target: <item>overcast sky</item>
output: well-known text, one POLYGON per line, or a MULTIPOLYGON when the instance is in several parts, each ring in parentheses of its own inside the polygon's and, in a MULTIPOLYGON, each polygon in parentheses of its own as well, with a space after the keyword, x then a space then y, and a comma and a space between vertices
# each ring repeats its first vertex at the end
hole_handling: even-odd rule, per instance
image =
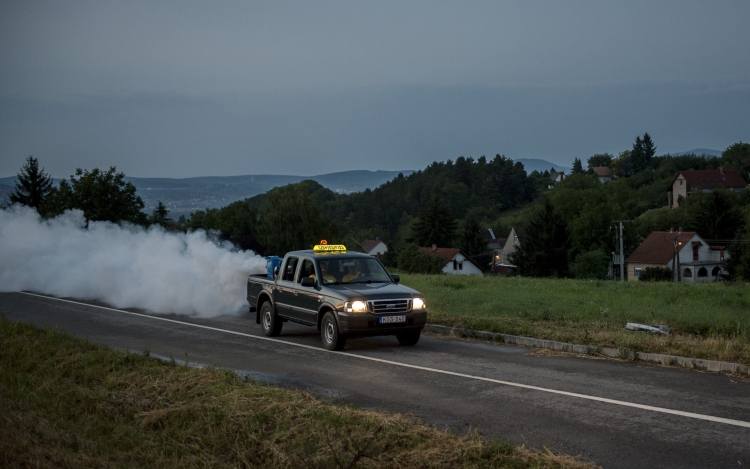
POLYGON ((746 1, 477 1, 471 2, 407 1, 347 2, 151 1, 1 1, 0 6, 0 176, 15 176, 27 155, 34 155, 54 177, 68 177, 75 169, 116 166, 128 176, 155 177, 255 174, 313 175, 352 169, 387 170, 420 169, 434 161, 501 153, 511 158, 540 158, 564 165, 599 152, 617 153, 630 147, 635 137, 649 131, 660 154, 700 148, 722 150, 736 141, 750 141, 750 3, 746 1))

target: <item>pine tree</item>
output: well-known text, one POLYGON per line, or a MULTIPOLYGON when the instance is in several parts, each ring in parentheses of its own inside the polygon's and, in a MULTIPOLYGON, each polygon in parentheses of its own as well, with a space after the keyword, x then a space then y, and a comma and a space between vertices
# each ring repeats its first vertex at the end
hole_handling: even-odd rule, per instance
POLYGON ((474 214, 469 214, 464 221, 459 238, 459 247, 464 253, 472 257, 486 253, 489 250, 487 240, 479 222, 474 214))
POLYGON ((10 202, 29 206, 39 210, 42 204, 52 191, 52 179, 44 170, 39 168, 38 160, 32 156, 29 156, 21 170, 17 175, 17 180, 14 190, 10 195, 10 202))
POLYGON ((630 159, 632 163, 634 174, 646 168, 646 156, 644 151, 643 142, 640 136, 637 136, 630 153, 630 159))
POLYGON ((581 160, 579 158, 575 158, 574 161, 572 169, 572 173, 584 173, 581 160))
POLYGON ((157 224, 163 227, 165 227, 174 221, 168 217, 169 211, 163 203, 159 200, 157 207, 153 211, 151 216, 149 222, 153 224, 157 224))
POLYGON ((656 148, 649 134, 646 132, 643 136, 641 142, 641 150, 643 154, 646 166, 650 166, 651 162, 651 159, 655 156, 656 148))
POLYGON ((433 243, 439 247, 451 247, 455 236, 456 227, 456 223, 449 209, 438 196, 434 196, 431 200, 426 210, 420 213, 420 217, 414 226, 415 238, 415 242, 421 246, 431 246, 433 243))
POLYGON ((565 277, 569 275, 569 256, 570 242, 567 224, 561 215, 554 209, 550 203, 546 202, 542 209, 533 216, 525 230, 525 236, 521 244, 512 256, 511 260, 517 267, 518 273, 524 276, 543 277, 565 277))

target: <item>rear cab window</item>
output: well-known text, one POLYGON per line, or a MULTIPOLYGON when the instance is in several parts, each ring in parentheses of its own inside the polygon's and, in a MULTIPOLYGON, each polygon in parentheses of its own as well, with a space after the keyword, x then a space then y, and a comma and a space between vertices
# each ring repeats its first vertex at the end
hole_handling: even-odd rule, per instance
POLYGON ((299 259, 296 257, 288 257, 284 265, 283 272, 281 279, 284 281, 294 282, 296 272, 299 259))
POLYGON ((313 261, 309 259, 303 259, 302 262, 297 280, 298 285, 303 278, 314 276, 315 272, 313 261))

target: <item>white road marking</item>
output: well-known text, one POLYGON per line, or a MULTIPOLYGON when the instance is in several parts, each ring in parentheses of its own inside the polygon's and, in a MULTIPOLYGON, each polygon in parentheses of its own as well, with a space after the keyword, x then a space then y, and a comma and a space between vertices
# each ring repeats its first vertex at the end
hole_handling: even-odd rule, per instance
POLYGON ((297 343, 218 328, 150 315, 57 298, 25 292, 19 292, 27 295, 85 306, 157 320, 246 337, 289 345, 323 352, 331 353, 407 368, 498 384, 588 400, 674 415, 736 426, 750 428, 750 422, 712 416, 640 404, 588 395, 500 380, 484 377, 426 367, 359 355, 343 352, 331 352, 325 349, 297 343))

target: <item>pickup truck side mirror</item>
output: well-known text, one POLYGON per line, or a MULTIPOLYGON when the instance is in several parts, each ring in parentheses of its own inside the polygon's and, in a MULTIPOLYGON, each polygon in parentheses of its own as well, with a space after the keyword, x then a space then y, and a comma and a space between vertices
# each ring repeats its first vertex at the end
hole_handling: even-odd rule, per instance
POLYGON ((390 274, 392 279, 394 283, 399 283, 400 281, 400 275, 398 274, 390 274))
POLYGON ((315 279, 314 279, 310 277, 303 277, 300 282, 302 287, 313 287, 315 284, 315 279))

